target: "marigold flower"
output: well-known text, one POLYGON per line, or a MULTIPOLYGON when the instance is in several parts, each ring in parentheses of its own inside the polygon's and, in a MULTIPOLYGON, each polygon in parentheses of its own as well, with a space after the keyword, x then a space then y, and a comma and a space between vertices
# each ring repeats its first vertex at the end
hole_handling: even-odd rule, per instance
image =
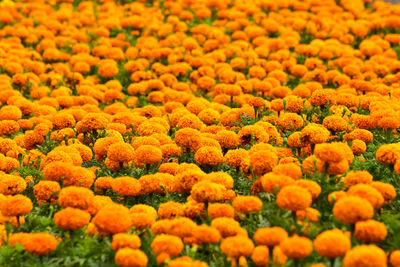
POLYGON ((304 210, 302 210, 296 211, 296 218, 297 218, 302 221, 304 221, 306 220, 310 222, 318 222, 320 216, 320 212, 318 210, 309 207, 304 210))
POLYGON ((387 257, 384 251, 380 248, 374 245, 360 245, 348 251, 345 256, 343 262, 343 267, 368 267, 366 266, 382 267, 387 266, 387 257))
POLYGON ((240 148, 239 149, 229 150, 228 151, 225 155, 224 157, 224 161, 228 166, 233 167, 240 167, 241 163, 242 163, 243 159, 248 157, 248 151, 244 149, 240 148))
POLYGON ((239 138, 237 134, 233 131, 223 130, 217 133, 216 137, 222 148, 232 149, 237 147, 239 144, 239 138))
POLYGON ((382 206, 384 201, 383 196, 379 193, 380 192, 371 186, 366 184, 358 184, 351 187, 350 188, 347 193, 348 196, 358 196, 365 199, 370 202, 374 209, 378 209, 382 206))
POLYGON ((269 193, 274 194, 286 186, 291 185, 295 183, 294 179, 288 176, 280 174, 276 174, 271 172, 264 175, 260 179, 264 190, 269 193))
POLYGON ((175 134, 174 142, 179 146, 181 146, 186 149, 190 149, 193 151, 197 150, 200 144, 201 140, 201 136, 199 131, 191 128, 185 128, 183 129, 179 129, 175 134))
POLYGON ((127 247, 118 250, 115 255, 115 260, 116 264, 122 267, 143 267, 147 266, 148 260, 148 258, 145 253, 140 250, 127 247))
POLYGON ((147 227, 151 227, 156 221, 157 217, 157 212, 153 207, 143 204, 139 204, 132 206, 130 209, 132 224, 136 229, 140 230, 147 227))
POLYGON ((279 227, 266 227, 262 228, 258 228, 253 237, 255 242, 259 245, 263 245, 269 247, 274 247, 279 245, 282 241, 288 237, 288 234, 283 228, 279 227))
POLYGON ((250 163, 253 169, 253 171, 255 175, 260 176, 271 171, 278 163, 278 159, 277 155, 273 152, 268 150, 261 150, 250 154, 250 163))
POLYGON ((355 224, 355 230, 354 235, 358 240, 369 243, 378 243, 384 241, 387 235, 387 231, 386 227, 383 223, 373 220, 369 220, 365 221, 360 221, 355 224))
POLYGON ((93 216, 97 214, 102 208, 109 204, 112 204, 113 202, 111 198, 107 196, 104 196, 96 195, 93 199, 90 206, 89 207, 86 211, 91 215, 93 216))
POLYGON ((372 218, 374 210, 372 205, 367 200, 357 196, 345 196, 337 201, 334 206, 333 211, 334 216, 341 222, 346 223, 352 224, 362 220, 367 220, 372 218))
POLYGON ((222 185, 227 189, 232 189, 234 184, 234 180, 233 180, 232 176, 225 172, 220 171, 218 172, 212 172, 207 174, 204 178, 206 180, 222 185))
POLYGON ((369 184, 371 186, 380 192, 384 199, 384 204, 387 204, 391 202, 396 196, 397 195, 394 186, 388 183, 384 183, 379 181, 376 181, 369 184))
POLYGON ((324 143, 322 144, 317 144, 315 147, 314 153, 316 157, 325 162, 334 162, 334 163, 342 161, 345 157, 344 151, 338 146, 334 143, 324 143))
POLYGON ((168 234, 169 234, 180 237, 181 238, 191 237, 196 226, 197 226, 195 222, 194 223, 191 219, 184 217, 179 217, 171 220, 171 226, 169 230, 168 229, 168 234))
POLYGON ((219 231, 212 227, 206 225, 196 226, 193 232, 193 236, 196 240, 196 244, 211 244, 219 242, 221 238, 219 231))
POLYGON ((114 234, 124 232, 128 230, 132 225, 131 217, 128 209, 122 205, 116 204, 109 204, 102 208, 95 216, 92 221, 99 230, 106 234, 114 234), (115 220, 116 217, 119 220, 115 220))
POLYGON ((24 249, 25 250, 32 254, 40 255, 44 255, 49 253, 57 248, 58 243, 56 239, 52 234, 46 233, 17 233, 11 235, 9 239, 10 247, 14 247, 16 243, 23 245, 24 249))
POLYGON ((215 147, 214 147, 204 146, 206 147, 201 147, 195 154, 195 159, 198 164, 203 165, 212 166, 216 166, 220 165, 223 161, 223 155, 221 150, 215 147))
POLYGON ((337 229, 327 230, 321 233, 315 238, 314 243, 314 247, 318 254, 325 257, 332 258, 341 257, 345 255, 347 251, 351 249, 351 243, 349 238, 341 231, 337 229))
POLYGON ((279 247, 280 247, 282 251, 287 257, 295 259, 301 259, 306 257, 312 253, 313 249, 312 243, 308 238, 295 235, 291 237, 287 238, 280 243, 279 247))
POLYGON ((245 214, 253 212, 257 212, 261 210, 262 208, 262 202, 258 197, 252 196, 237 196, 233 201, 232 205, 236 211, 240 213, 245 214))
POLYGON ((100 77, 107 78, 111 78, 118 74, 119 70, 118 69, 117 63, 113 60, 105 60, 101 62, 100 63, 98 70, 98 74, 100 77))
POLYGON ((391 266, 396 267, 400 266, 400 251, 398 250, 393 251, 390 255, 390 262, 391 266))
POLYGON ((396 162, 400 157, 400 145, 398 144, 385 144, 381 146, 380 146, 376 152, 376 158, 378 162, 385 164, 395 164, 396 162))
POLYGON ((148 145, 145 145, 141 146, 135 151, 136 159, 139 164, 156 164, 161 162, 162 158, 162 152, 159 148, 152 146, 148 145))
POLYGON ((308 190, 312 197, 313 202, 314 201, 317 199, 321 192, 321 188, 319 184, 317 182, 310 180, 304 179, 300 179, 296 181, 295 182, 294 184, 308 190))
POLYGON ((13 195, 21 193, 26 189, 27 185, 23 178, 14 175, 8 174, 2 174, 4 175, 0 175, 0 194, 9 195, 13 195))
POLYGON ((264 246, 256 246, 253 251, 251 258, 255 264, 256 266, 261 267, 265 266, 268 264, 269 260, 269 251, 268 247, 264 246))
POLYGON ((342 180, 347 188, 349 188, 357 184, 368 184, 372 183, 373 179, 373 176, 367 171, 351 171, 347 173, 347 174, 342 180))
POLYGON ((136 235, 123 233, 119 233, 114 235, 113 234, 111 246, 113 250, 117 251, 124 248, 137 249, 141 246, 141 239, 136 235))
POLYGON ((54 204, 58 197, 58 193, 60 192, 61 188, 59 183, 54 181, 39 181, 33 188, 34 194, 37 201, 39 205, 43 203, 45 203, 49 201, 53 204, 54 204))
POLYGON ((324 127, 318 124, 313 123, 309 123, 306 127, 302 129, 301 134, 301 142, 304 143, 318 144, 323 143, 327 141, 330 135, 330 132, 324 127))
POLYGON ((23 195, 18 194, 16 195, 10 196, 6 196, 0 203, 0 212, 5 216, 20 216, 28 214, 32 209, 33 207, 32 201, 27 197, 23 195))
POLYGON ((220 217, 213 219, 211 222, 211 226, 219 231, 222 237, 234 236, 235 235, 240 231, 240 227, 239 223, 232 218, 224 217, 220 217))
POLYGON ((225 254, 230 257, 236 258, 236 259, 241 257, 242 256, 246 257, 250 256, 254 249, 254 245, 252 241, 247 237, 241 236, 232 236, 224 239, 222 241, 220 246, 221 252, 225 254))
POLYGON ((296 180, 301 178, 302 176, 302 171, 300 166, 296 163, 284 163, 283 165, 282 160, 281 160, 279 164, 273 168, 273 173, 285 175, 291 177, 291 178, 296 180))
POLYGON ((277 196, 276 202, 279 207, 287 209, 293 211, 303 210, 310 206, 312 201, 312 197, 310 193, 305 189, 301 187, 294 185, 289 185, 280 190, 277 196))
POLYGON ((177 181, 179 181, 179 184, 181 188, 184 192, 190 192, 193 186, 200 181, 201 181, 205 178, 206 174, 201 171, 194 170, 194 171, 189 170, 178 174, 176 176, 177 181))
POLYGON ((287 258, 289 258, 285 255, 280 247, 281 246, 275 246, 273 249, 272 257, 273 263, 277 263, 281 265, 283 265, 287 262, 287 258))
POLYGON ((68 207, 54 214, 54 218, 55 224, 60 228, 66 230, 76 230, 82 228, 89 223, 91 217, 89 213, 85 211, 78 209, 68 207))
POLYGON ((120 177, 116 178, 112 181, 111 186, 112 190, 116 193, 123 196, 130 197, 139 195, 141 192, 141 185, 140 183, 137 179, 127 176, 123 177, 120 177))
POLYGON ((178 237, 172 235, 160 234, 162 235, 157 235, 153 240, 151 247, 154 253, 157 255, 164 253, 171 257, 180 254, 183 248, 183 244, 182 240, 178 237))
POLYGON ((209 205, 207 211, 209 216, 213 219, 221 217, 228 217, 233 218, 235 214, 234 212, 234 208, 231 205, 223 203, 213 203, 209 205))
POLYGON ((194 200, 200 202, 214 202, 218 201, 222 199, 222 194, 225 189, 222 185, 205 180, 206 181, 201 181, 197 183, 192 187, 191 191, 191 195, 194 200))
POLYGON ((127 162, 132 161, 135 157, 135 152, 133 148, 130 144, 124 143, 116 143, 111 145, 110 145, 108 149, 107 156, 110 160, 121 162, 127 162))
POLYGON ((184 216, 184 206, 183 204, 171 201, 169 201, 159 205, 158 211, 158 215, 160 219, 170 219, 174 218, 178 216, 184 216))
POLYGON ((58 201, 59 205, 64 208, 69 207, 85 210, 90 206, 93 200, 94 196, 93 192, 89 189, 81 187, 70 186, 68 187, 62 188, 59 194, 58 201))

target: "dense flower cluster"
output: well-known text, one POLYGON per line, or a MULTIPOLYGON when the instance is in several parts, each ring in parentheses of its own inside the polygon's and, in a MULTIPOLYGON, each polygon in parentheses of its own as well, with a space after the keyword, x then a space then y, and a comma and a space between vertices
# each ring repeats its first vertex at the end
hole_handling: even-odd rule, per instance
POLYGON ((53 0, 7 1, 0 2, 0 266, 93 266, 97 265, 131 267, 158 266, 339 266, 352 267, 400 265, 399 221, 400 121, 400 6, 373 0, 221 0, 109 1, 53 0))

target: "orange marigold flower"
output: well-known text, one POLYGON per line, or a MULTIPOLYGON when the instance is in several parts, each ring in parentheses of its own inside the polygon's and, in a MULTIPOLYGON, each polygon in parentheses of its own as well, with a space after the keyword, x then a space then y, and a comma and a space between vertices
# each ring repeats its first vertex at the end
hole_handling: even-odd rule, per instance
POLYGON ((360 155, 364 153, 366 151, 367 147, 364 141, 357 139, 352 141, 352 150, 355 155, 360 155))
POLYGON ((280 190, 286 186, 291 185, 295 183, 294 179, 288 176, 280 174, 276 174, 271 172, 266 174, 261 177, 261 182, 263 187, 266 192, 273 194, 277 193, 280 190))
POLYGON ((370 266, 379 267, 387 267, 387 257, 384 251, 380 248, 374 245, 360 245, 348 251, 345 256, 343 260, 343 267, 366 267, 370 266))
POLYGON ((273 151, 267 150, 261 150, 250 154, 250 165, 252 166, 254 174, 258 176, 260 176, 266 173, 271 172, 274 167, 278 164, 278 156, 273 151))
POLYGON ((351 249, 351 244, 350 240, 342 231, 337 229, 327 230, 321 233, 315 238, 314 243, 314 247, 318 254, 325 257, 332 258, 340 257, 344 256, 347 251, 351 249))
POLYGON ((220 217, 213 219, 211 222, 211 226, 219 231, 222 237, 234 236, 235 235, 240 231, 240 225, 237 221, 232 218, 224 217, 220 217))
POLYGON ((160 219, 170 219, 174 218, 178 216, 184 216, 184 205, 180 203, 171 201, 169 201, 159 205, 158 211, 158 215, 160 219))
POLYGON ((9 195, 13 195, 21 193, 26 189, 27 185, 23 178, 21 177, 9 174, 2 174, 4 175, 0 175, 0 194, 9 195))
POLYGON ((235 214, 234 209, 231 205, 224 203, 213 203, 209 205, 207 211, 209 216, 213 219, 221 217, 226 217, 233 218, 235 214))
POLYGON ((108 149, 107 156, 110 160, 121 162, 127 162, 132 161, 135 157, 135 152, 133 148, 130 144, 124 143, 116 143, 111 145, 110 145, 108 149))
POLYGON ((253 237, 255 242, 259 245, 264 245, 268 247, 273 247, 277 246, 284 240, 288 237, 288 234, 283 228, 279 227, 266 227, 262 228, 258 228, 253 237))
POLYGON ((94 185, 95 189, 95 192, 99 194, 103 192, 103 190, 111 189, 112 187, 112 183, 114 179, 111 177, 100 177, 98 178, 97 178, 94 185))
POLYGON ((332 162, 336 163, 342 161, 345 157, 345 152, 335 143, 325 143, 321 144, 317 144, 315 147, 314 153, 316 157, 325 162, 332 162))
POLYGON ((214 202, 218 201, 222 199, 222 194, 225 189, 222 185, 210 181, 204 180, 206 181, 201 181, 197 183, 192 187, 191 191, 191 195, 194 200, 200 202, 214 202))
POLYGON ((224 158, 221 149, 215 147, 205 146, 199 149, 195 154, 195 158, 196 162, 200 165, 215 166, 222 164, 224 158))
POLYGON ((220 247, 222 253, 223 253, 230 257, 238 259, 239 258, 243 256, 246 257, 250 256, 254 249, 254 245, 252 241, 247 237, 237 235, 239 236, 234 236, 228 237, 222 240, 220 247))
POLYGON ((115 255, 115 261, 118 266, 125 267, 143 267, 147 266, 148 260, 148 258, 145 253, 140 250, 126 247, 118 250, 115 255))
POLYGON ((347 188, 349 188, 354 185, 359 184, 368 184, 372 183, 373 179, 373 176, 367 171, 351 171, 347 173, 347 174, 342 180, 347 188))
POLYGON ((90 206, 93 200, 94 196, 93 192, 89 189, 81 187, 71 186, 63 188, 62 188, 59 194, 58 200, 58 204, 62 207, 64 208, 69 207, 85 210, 90 206))
POLYGON ((317 199, 321 192, 321 188, 320 186, 317 182, 310 180, 305 179, 302 179, 295 181, 294 185, 299 186, 307 190, 311 195, 314 202, 317 199))
POLYGON ((309 207, 304 210, 302 210, 296 211, 296 216, 299 220, 304 221, 306 220, 312 222, 318 222, 320 216, 320 212, 318 210, 309 207))
POLYGON ((66 230, 76 230, 82 228, 89 223, 91 217, 89 213, 85 211, 78 209, 68 207, 64 209, 63 209, 55 214, 54 217, 55 224, 60 228, 66 230))
POLYGON ((157 217, 157 212, 153 207, 146 205, 142 204, 138 204, 133 206, 132 206, 130 210, 131 216, 132 224, 135 228, 135 229, 139 230, 143 229, 147 227, 151 227, 156 221, 157 217))
POLYGON ((358 221, 371 219, 373 215, 374 210, 372 205, 367 200, 357 196, 346 196, 339 199, 335 204, 333 209, 333 213, 336 218, 340 221, 344 223, 354 224, 358 221))
POLYGON ((370 183, 371 186, 380 192, 384 199, 384 204, 388 204, 389 203, 395 198, 397 194, 395 189, 394 186, 388 183, 384 183, 379 181, 375 181, 375 182, 370 183))
POLYGON ((185 192, 190 192, 193 186, 197 183, 202 180, 206 177, 205 173, 199 170, 188 170, 183 172, 176 175, 176 178, 179 183, 181 189, 185 192))
POLYGON ((16 243, 23 245, 24 249, 25 250, 32 254, 40 255, 44 255, 49 253, 57 248, 58 242, 56 238, 52 234, 48 233, 17 233, 10 236, 9 241, 11 247, 14 247, 16 243))
POLYGON ((181 146, 186 149, 190 149, 190 150, 194 151, 199 147, 201 140, 201 136, 199 131, 191 128, 185 128, 183 129, 179 129, 175 134, 174 142, 179 146, 181 146))
POLYGON ((354 236, 359 240, 363 242, 370 243, 378 243, 384 241, 387 235, 387 230, 385 224, 382 223, 374 220, 368 220, 366 221, 360 221, 355 224, 355 229, 354 236))
POLYGON ((350 188, 347 193, 348 196, 357 196, 365 199, 369 202, 370 202, 374 209, 378 209, 382 206, 384 201, 383 197, 378 190, 377 190, 371 186, 366 184, 358 184, 351 187, 350 188))
POLYGON ((123 177, 119 177, 114 179, 111 184, 111 187, 114 192, 122 196, 129 197, 137 196, 140 195, 141 191, 141 185, 140 183, 137 179, 127 176, 123 177))
POLYGON ((255 265, 259 267, 263 267, 267 265, 269 261, 269 248, 265 246, 256 246, 253 251, 251 258, 255 264, 255 265))
POLYGON ((380 146, 376 152, 376 158, 378 162, 385 164, 395 164, 396 162, 400 157, 400 145, 398 144, 385 144, 380 146))
POLYGON ((391 266, 396 267, 400 266, 400 250, 397 250, 393 251, 390 255, 390 262, 391 266))
POLYGON ((282 241, 279 246, 284 254, 288 257, 290 258, 297 259, 301 259, 306 257, 312 253, 313 249, 312 243, 308 238, 295 235, 295 236, 290 237, 282 241))
POLYGON ((123 248, 137 249, 140 248, 141 244, 141 239, 137 235, 122 233, 118 233, 114 235, 113 235, 112 239, 111 248, 116 251, 117 251, 123 248))
POLYGON ((111 78, 118 74, 119 70, 118 69, 117 63, 113 60, 105 60, 101 62, 98 68, 98 73, 100 77, 105 78, 111 78))
POLYGON ((330 135, 330 132, 324 127, 318 124, 313 123, 309 123, 306 127, 302 129, 301 134, 301 142, 304 143, 318 144, 323 143, 327 141, 330 135))
POLYGON ((341 132, 346 130, 347 128, 347 122, 343 117, 335 115, 331 115, 333 116, 328 116, 324 118, 323 122, 323 126, 330 130, 334 132, 341 132))
POLYGON ((39 205, 43 203, 45 203, 49 201, 53 204, 54 204, 58 197, 58 193, 60 192, 61 188, 59 183, 54 181, 39 181, 33 188, 34 194, 37 201, 39 205))
POLYGON ((164 253, 171 257, 180 254, 183 248, 183 244, 182 240, 178 237, 173 235, 161 234, 162 235, 157 235, 153 240, 151 246, 151 248, 156 255, 164 254, 164 253))
POLYGON ((273 173, 278 174, 280 174, 288 176, 296 180, 301 178, 302 176, 302 172, 301 168, 298 163, 282 163, 282 159, 279 164, 273 168, 273 173))
POLYGON ((253 212, 257 212, 261 210, 262 208, 262 202, 258 197, 254 196, 237 196, 233 201, 232 205, 236 211, 240 213, 245 214, 253 212))
POLYGON ((33 207, 32 201, 27 197, 23 195, 18 194, 13 196, 8 196, 0 202, 0 212, 1 212, 3 216, 20 216, 28 214, 32 209, 33 207))
POLYGON ((228 166, 233 167, 240 167, 241 163, 242 163, 243 159, 248 157, 248 151, 242 148, 238 148, 240 149, 228 150, 224 157, 224 161, 228 166))
POLYGON ((135 152, 136 156, 136 159, 139 164, 156 164, 161 162, 162 158, 162 151, 158 148, 154 146, 148 145, 143 145, 138 148, 135 152))
POLYGON ((131 217, 128 209, 122 205, 116 204, 108 204, 99 211, 93 219, 92 221, 98 229, 102 232, 106 234, 114 234, 124 232, 128 230, 132 225, 131 217), (118 217, 118 220, 114 219, 118 217))
POLYGON ((310 206, 312 201, 312 197, 310 193, 305 189, 301 187, 294 185, 289 185, 280 190, 277 196, 276 203, 277 203, 279 207, 287 209, 293 211, 303 210, 310 206))
POLYGON ((206 225, 196 226, 193 232, 193 236, 196 240, 196 244, 213 244, 218 242, 221 238, 219 231, 212 227, 206 225))

